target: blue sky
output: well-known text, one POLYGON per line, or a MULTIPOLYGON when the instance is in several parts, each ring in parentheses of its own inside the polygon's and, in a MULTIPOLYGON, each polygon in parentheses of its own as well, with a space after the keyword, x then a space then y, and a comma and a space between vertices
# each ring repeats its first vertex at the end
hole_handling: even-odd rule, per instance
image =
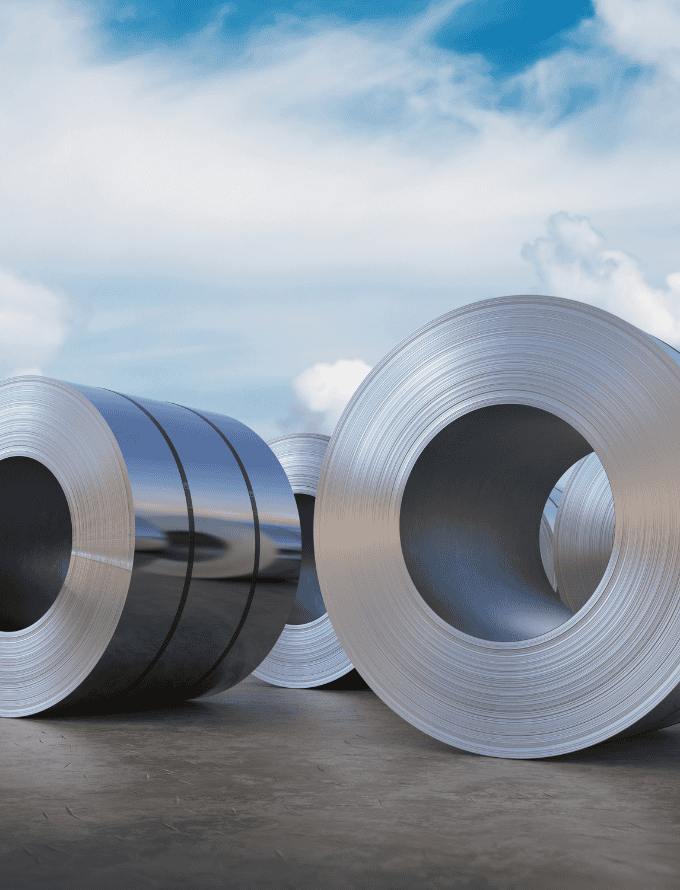
MULTIPOLYGON (((369 4, 358 0, 266 3, 261 1, 232 3, 216 2, 132 2, 121 1, 104 5, 104 17, 106 36, 111 47, 122 53, 135 52, 150 45, 177 41, 218 22, 223 35, 228 38, 242 38, 249 33, 278 23, 286 17, 311 21, 323 19, 354 23, 383 21, 386 25, 420 17, 433 5, 424 0, 407 0, 403 2, 373 2, 369 4)), ((558 3, 547 3, 542 0, 485 0, 460 5, 442 19, 441 24, 432 34, 432 43, 443 49, 465 54, 479 54, 492 65, 496 74, 501 76, 514 73, 569 44, 571 31, 585 19, 593 19, 595 12, 591 0, 562 0, 558 3)))
POLYGON ((361 374, 402 338, 441 313, 477 299, 511 293, 551 293, 601 305, 670 342, 680 344, 680 164, 680 8, 670 0, 596 0, 592 2, 355 2, 205 3, 109 0, 8 0, 0 5, 0 198, 0 374, 38 369, 47 375, 234 414, 268 438, 288 429, 329 429, 361 374))

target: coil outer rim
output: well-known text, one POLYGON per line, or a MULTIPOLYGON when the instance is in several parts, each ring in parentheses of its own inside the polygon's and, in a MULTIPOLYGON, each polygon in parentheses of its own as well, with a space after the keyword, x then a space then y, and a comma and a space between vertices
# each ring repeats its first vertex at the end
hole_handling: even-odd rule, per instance
POLYGON ((555 297, 515 296, 482 301, 441 316, 400 343, 369 374, 348 405, 331 440, 320 477, 315 520, 317 563, 327 607, 340 642, 375 692, 406 720, 441 741, 478 753, 515 758, 552 756, 577 750, 642 724, 663 709, 672 707, 680 675, 680 464, 675 445, 680 429, 675 410, 680 383, 680 371, 670 357, 644 333, 603 310, 555 297), (468 411, 491 404, 526 404, 554 413, 575 427, 594 447, 610 479, 616 504, 617 528, 612 559, 597 592, 577 615, 542 637, 509 643, 476 640, 448 625, 426 606, 408 575, 399 544, 399 510, 405 482, 420 453, 441 429, 468 411), (641 529, 634 519, 641 508, 647 521, 641 529), (654 538, 654 527, 663 529, 663 536, 654 538))

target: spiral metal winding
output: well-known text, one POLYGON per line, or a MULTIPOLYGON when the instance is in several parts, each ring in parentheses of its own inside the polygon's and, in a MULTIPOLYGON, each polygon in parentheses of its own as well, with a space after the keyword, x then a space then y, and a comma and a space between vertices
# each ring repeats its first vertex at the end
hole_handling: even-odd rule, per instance
POLYGON ((624 732, 634 732, 674 722, 680 710, 680 424, 676 408, 680 387, 680 369, 664 346, 615 316, 582 303, 548 297, 522 296, 483 301, 439 317, 399 344, 369 374, 345 410, 329 445, 319 482, 314 531, 318 574, 331 621, 346 654, 380 697, 408 721, 438 739, 467 750, 503 757, 544 757, 577 750, 624 732), (596 591, 576 613, 556 598, 541 563, 539 541, 542 511, 554 482, 573 464, 594 450, 606 471, 617 509, 612 556, 596 591))
POLYGON ((300 530, 294 497, 284 471, 267 445, 242 423, 217 414, 28 375, 0 382, 0 487, 3 497, 0 526, 0 715, 29 715, 55 706, 85 708, 109 699, 159 704, 227 689, 251 673, 274 646, 294 602, 300 563, 300 530))
POLYGON ((305 433, 285 435, 268 443, 286 472, 297 502, 302 531, 302 563, 295 601, 286 625, 278 641, 267 657, 253 673, 256 677, 278 686, 293 688, 310 688, 326 684, 347 674, 353 667, 337 639, 324 604, 316 570, 313 537, 313 519, 318 479, 329 440, 329 436, 305 433))

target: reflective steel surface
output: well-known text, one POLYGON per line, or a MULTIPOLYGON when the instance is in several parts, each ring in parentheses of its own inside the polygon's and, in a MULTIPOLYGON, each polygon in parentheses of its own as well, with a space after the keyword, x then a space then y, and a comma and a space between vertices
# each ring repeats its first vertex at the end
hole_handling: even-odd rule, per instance
POLYGON ((314 530, 317 571, 328 611, 342 646, 376 693, 394 710, 423 731, 458 748, 501 757, 546 757, 577 750, 614 736, 674 721, 680 704, 680 420, 676 408, 680 390, 680 368, 662 346, 621 319, 582 303, 549 297, 517 296, 471 304, 434 320, 398 345, 373 369, 352 398, 330 442, 319 481, 314 530), (617 510, 613 554, 597 591, 575 614, 556 598, 540 561, 540 518, 552 486, 571 464, 591 451, 597 454, 609 478, 617 510))
POLYGON ((574 428, 551 413, 526 405, 496 405, 468 413, 437 434, 422 451, 410 473, 402 498, 400 520, 401 547, 406 567, 422 598, 437 615, 459 630, 485 640, 509 641, 530 639, 550 631, 572 616, 572 611, 557 599, 543 569, 539 546, 540 524, 544 506, 557 477, 592 448, 574 428))
POLYGON ((309 688, 322 685, 345 675, 354 668, 338 641, 327 613, 317 575, 314 547, 313 524, 317 483, 329 437, 318 434, 291 434, 274 439, 268 443, 286 473, 295 495, 301 526, 302 563, 295 600, 284 631, 270 653, 254 673, 256 677, 278 686, 293 688, 309 688))
POLYGON ((542 513, 539 534, 539 546, 541 562, 547 578, 553 590, 556 590, 553 556, 553 530, 544 512, 542 513))
MULTIPOLYGON (((300 564, 300 532, 294 496, 284 472, 268 446, 248 428, 233 419, 173 405, 45 379, 38 383, 19 379, 5 388, 7 402, 31 415, 29 423, 15 429, 19 456, 0 459, 0 488, 30 493, 29 481, 50 496, 49 516, 41 517, 33 509, 28 519, 42 548, 23 546, 20 570, 0 551, 0 569, 9 581, 3 588, 6 632, 49 607, 56 634, 81 614, 87 612, 82 645, 89 653, 80 666, 74 652, 71 675, 53 702, 45 693, 33 703, 5 704, 7 710, 29 712, 53 705, 85 707, 115 697, 155 702, 187 698, 225 689, 247 676, 265 657, 280 635, 293 603, 300 564), (38 464, 56 483, 22 476, 10 461, 33 459, 31 445, 54 426, 76 426, 79 440, 70 459, 107 484, 99 503, 94 503, 89 485, 73 486, 66 459, 53 448, 50 455, 60 471, 38 464), (127 530, 123 530, 129 553, 114 598, 104 582, 76 585, 67 597, 63 553, 68 526, 58 492, 67 506, 74 531, 69 565, 111 561, 108 551, 119 539, 115 507, 127 515, 127 530), (117 614, 104 622, 99 615, 103 602, 116 603, 117 614), (94 429, 105 441, 89 451, 82 443, 94 429), (30 584, 34 592, 27 612, 20 591, 30 584), (93 529, 97 532, 99 556, 86 546, 93 529), (81 411, 60 403, 64 393, 81 411), (40 586, 32 582, 38 569, 45 580, 40 586), (48 534, 51 527, 63 529, 61 537, 48 534), (117 463, 117 477, 105 468, 117 463)), ((45 662, 44 644, 33 632, 31 640, 47 686, 60 669, 45 662)), ((16 632, 0 636, 0 671, 4 657, 17 643, 16 632)), ((7 679, 0 694, 21 699, 16 680, 7 679)), ((41 627, 32 622, 25 634, 41 627)))
POLYGON ((561 599, 575 611, 581 608, 596 590, 605 573, 611 555, 614 542, 615 522, 614 501, 607 476, 597 455, 592 454, 581 460, 565 489, 556 517, 554 547, 554 555, 556 578, 561 599))
MULTIPOLYGON (((556 514, 554 545, 554 559, 556 579, 561 599, 575 611, 581 608, 596 590, 606 571, 612 552, 615 530, 615 512, 614 501, 608 478, 597 455, 593 454, 579 461, 564 490, 564 494, 556 514)), ((661 347, 676 363, 680 364, 680 353, 662 341, 652 337, 653 341, 661 347)))

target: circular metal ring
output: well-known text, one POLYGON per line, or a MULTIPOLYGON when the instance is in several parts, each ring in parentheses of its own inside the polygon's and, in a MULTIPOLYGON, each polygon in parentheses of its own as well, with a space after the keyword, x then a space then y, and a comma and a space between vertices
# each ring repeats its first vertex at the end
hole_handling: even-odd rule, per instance
POLYGON ((333 626, 346 653, 378 695, 409 722, 438 739, 467 750, 503 757, 544 757, 574 751, 618 734, 656 726, 680 707, 680 471, 678 402, 680 369, 658 343, 617 317, 579 302, 535 295, 488 300, 453 311, 419 330, 396 347, 370 373, 348 405, 330 443, 319 482, 314 532, 318 573, 333 626), (555 599, 540 562, 539 533, 542 510, 552 486, 571 465, 594 449, 606 471, 616 506, 616 529, 612 557, 598 589, 576 614, 555 599))
POLYGON ((574 611, 578 611, 595 591, 604 575, 611 556, 614 541, 615 523, 614 501, 607 476, 597 455, 590 454, 578 463, 565 488, 556 516, 553 550, 556 584, 562 601, 574 611))
POLYGON ((231 687, 253 671, 277 640, 294 599, 300 563, 299 523, 293 493, 283 470, 267 445, 244 425, 227 417, 39 377, 22 377, 0 383, 0 489, 3 493, 0 554, 0 715, 21 716, 58 706, 90 707, 107 698, 161 702, 193 697, 231 687))
POLYGON ((300 517, 302 540, 302 562, 296 598, 287 623, 279 639, 267 657, 253 673, 256 677, 274 685, 291 688, 310 688, 326 684, 349 673, 353 668, 337 638, 324 604, 316 570, 313 537, 313 520, 318 480, 329 440, 329 436, 305 433, 281 436, 268 443, 285 471, 294 493, 300 517))
POLYGON ((546 575, 553 589, 557 590, 556 583, 554 563, 554 538, 553 529, 544 511, 541 517, 541 521, 539 533, 539 544, 541 561, 546 575))

